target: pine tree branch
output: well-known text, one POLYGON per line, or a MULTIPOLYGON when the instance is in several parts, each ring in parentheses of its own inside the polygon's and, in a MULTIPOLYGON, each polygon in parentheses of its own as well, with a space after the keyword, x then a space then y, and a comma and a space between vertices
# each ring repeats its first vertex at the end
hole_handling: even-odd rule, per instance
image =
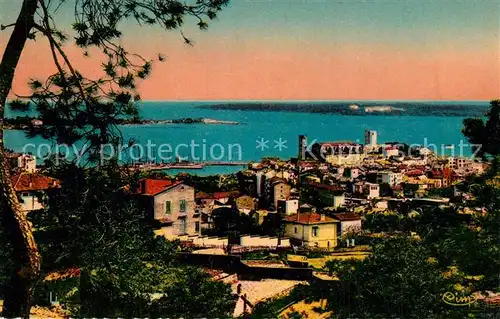
POLYGON ((1 24, 0 27, 0 31, 2 31, 10 27, 11 27, 15 26, 15 23, 10 24, 6 25, 1 24))
POLYGON ((34 28, 43 33, 48 39, 51 45, 51 47, 53 46, 61 56, 65 62, 69 69, 72 75, 75 79, 78 89, 84 101, 87 102, 86 95, 85 93, 78 74, 73 67, 68 57, 62 48, 59 44, 53 37, 50 31, 46 30, 45 28, 38 24, 34 24, 34 28))

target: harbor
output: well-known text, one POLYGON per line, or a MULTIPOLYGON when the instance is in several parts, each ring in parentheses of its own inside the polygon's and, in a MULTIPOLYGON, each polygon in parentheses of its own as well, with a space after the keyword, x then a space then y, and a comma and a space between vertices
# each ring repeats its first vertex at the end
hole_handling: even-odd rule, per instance
POLYGON ((162 171, 172 169, 189 169, 196 170, 205 168, 207 166, 247 166, 250 162, 240 161, 208 161, 200 162, 180 161, 175 162, 167 163, 158 163, 154 162, 150 163, 135 163, 129 166, 129 170, 155 171, 162 171))

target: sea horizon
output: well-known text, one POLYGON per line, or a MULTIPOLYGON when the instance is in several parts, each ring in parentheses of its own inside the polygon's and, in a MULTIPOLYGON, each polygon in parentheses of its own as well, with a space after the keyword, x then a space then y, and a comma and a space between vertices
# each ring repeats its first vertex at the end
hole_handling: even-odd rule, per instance
POLYGON ((469 102, 474 103, 478 102, 483 103, 488 103, 492 100, 437 100, 427 99, 423 100, 413 99, 392 100, 378 99, 315 99, 214 99, 216 100, 208 99, 179 99, 173 100, 167 99, 163 100, 153 99, 142 99, 137 102, 206 102, 309 102, 367 102, 454 102, 458 103, 463 102, 469 102))

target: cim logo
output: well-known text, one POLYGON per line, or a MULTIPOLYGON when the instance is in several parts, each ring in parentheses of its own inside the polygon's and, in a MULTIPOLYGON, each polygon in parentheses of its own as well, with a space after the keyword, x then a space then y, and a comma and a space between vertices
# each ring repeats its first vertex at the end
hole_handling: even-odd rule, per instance
POLYGON ((477 297, 472 295, 466 296, 456 294, 452 292, 447 292, 443 295, 442 300, 447 304, 453 306, 466 306, 474 304, 477 300, 477 297))

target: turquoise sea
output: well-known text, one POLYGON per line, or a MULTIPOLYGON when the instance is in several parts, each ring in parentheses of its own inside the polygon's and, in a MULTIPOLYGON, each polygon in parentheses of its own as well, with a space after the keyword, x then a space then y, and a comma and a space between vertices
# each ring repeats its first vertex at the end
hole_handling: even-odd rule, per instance
MULTIPOLYGON (((188 160, 229 161, 257 161, 266 156, 275 156, 287 159, 298 155, 298 135, 302 134, 307 135, 309 141, 331 141, 344 140, 364 142, 364 130, 377 130, 379 143, 393 141, 403 142, 409 144, 436 145, 439 154, 450 154, 450 149, 442 153, 442 145, 455 145, 455 155, 471 155, 470 147, 459 147, 460 143, 468 143, 461 132, 463 118, 474 116, 483 116, 488 108, 488 101, 438 101, 353 101, 279 102, 260 101, 256 102, 201 101, 185 102, 150 101, 141 103, 140 107, 142 119, 153 119, 206 118, 229 121, 238 121, 240 125, 218 124, 157 124, 120 127, 126 142, 132 138, 141 145, 146 156, 148 142, 151 156, 157 158, 161 155, 166 161, 175 159, 176 147, 178 155, 188 160), (387 109, 383 112, 365 112, 364 107, 382 107, 387 109), (386 107, 391 107, 389 112, 386 107)), ((37 147, 46 142, 41 139, 28 140, 22 131, 7 131, 5 135, 6 146, 17 151, 27 150, 36 153, 37 147), (31 150, 26 148, 27 143, 32 143, 31 150)), ((203 175, 235 172, 242 168, 237 166, 213 166, 198 170, 186 170, 191 173, 203 175)), ((123 160, 130 160, 130 156, 139 157, 140 150, 137 146, 134 151, 122 152, 123 160)), ((38 149, 39 155, 45 155, 47 148, 38 149)), ((180 170, 169 170, 173 175, 180 170)))

